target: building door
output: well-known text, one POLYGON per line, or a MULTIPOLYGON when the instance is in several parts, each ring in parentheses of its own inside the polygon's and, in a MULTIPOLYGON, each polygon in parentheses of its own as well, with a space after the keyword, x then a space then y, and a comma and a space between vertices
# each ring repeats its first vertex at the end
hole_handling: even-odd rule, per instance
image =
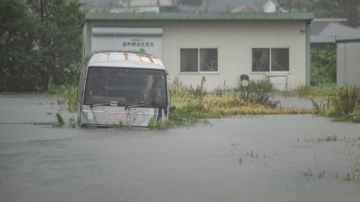
POLYGON ((92 32, 91 51, 112 50, 134 51, 139 52, 151 54, 156 56, 162 59, 162 28, 144 28, 106 27, 93 27, 92 32))

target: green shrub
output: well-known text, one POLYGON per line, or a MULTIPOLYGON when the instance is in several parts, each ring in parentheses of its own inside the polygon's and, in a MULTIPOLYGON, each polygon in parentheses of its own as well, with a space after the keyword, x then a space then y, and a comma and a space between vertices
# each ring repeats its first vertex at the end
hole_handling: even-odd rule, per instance
POLYGON ((279 101, 274 101, 270 99, 270 95, 274 90, 273 86, 272 84, 267 82, 268 81, 253 81, 249 83, 248 87, 239 86, 238 88, 234 89, 235 93, 235 96, 237 96, 241 99, 247 102, 251 102, 252 103, 265 105, 273 107, 276 107, 279 103, 279 101))
POLYGON ((354 111, 351 113, 350 114, 351 117, 353 122, 358 123, 360 123, 360 106, 358 105, 359 106, 355 107, 354 111))
POLYGON ((208 112, 206 112, 203 106, 194 104, 189 104, 179 107, 172 106, 170 107, 169 120, 171 121, 173 126, 193 126, 199 124, 203 124, 207 125, 210 123, 205 119, 208 118, 215 118, 216 116, 208 112))
POLYGON ((335 121, 354 122, 360 122, 360 88, 355 86, 351 86, 349 87, 342 87, 334 89, 326 98, 326 104, 322 104, 322 102, 319 104, 312 99, 315 109, 315 113, 321 115, 326 116, 333 117, 335 121))
POLYGON ((336 94, 334 93, 329 96, 329 100, 330 99, 333 106, 332 116, 339 120, 350 121, 352 121, 353 118, 351 116, 353 113, 356 107, 360 106, 360 87, 351 86, 349 87, 341 87, 336 94))
POLYGON ((56 117, 55 115, 56 121, 51 124, 52 126, 53 127, 60 128, 64 126, 65 124, 65 122, 63 118, 60 113, 56 113, 56 117))
POLYGON ((336 52, 328 50, 330 49, 328 48, 324 50, 321 50, 317 48, 313 48, 315 49, 311 49, 311 60, 310 73, 311 85, 313 86, 317 85, 321 85, 329 83, 336 83, 336 52))
POLYGON ((54 85, 51 81, 51 79, 50 78, 48 89, 48 93, 53 94, 54 94, 59 97, 63 99, 62 100, 58 100, 58 105, 65 103, 67 104, 67 110, 72 113, 73 113, 77 112, 78 108, 78 100, 77 95, 78 87, 75 85, 66 84, 62 85, 54 85))

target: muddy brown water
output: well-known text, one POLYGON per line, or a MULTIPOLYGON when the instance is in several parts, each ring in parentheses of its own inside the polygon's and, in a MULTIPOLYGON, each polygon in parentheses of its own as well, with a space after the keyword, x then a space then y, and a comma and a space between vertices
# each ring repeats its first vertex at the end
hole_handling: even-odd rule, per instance
POLYGON ((61 112, 67 122, 63 128, 53 128, 49 125, 34 125, 33 122, 49 122, 54 121, 53 115, 47 115, 49 111, 53 114, 62 109, 56 105, 57 97, 39 94, 0 94, 0 201, 225 201, 357 201, 360 197, 360 186, 359 173, 355 171, 360 160, 360 124, 330 122, 329 118, 317 117, 310 115, 280 115, 250 116, 238 118, 212 119, 210 126, 202 126, 156 130, 134 128, 128 129, 92 129, 70 128, 67 120, 74 115, 62 110, 61 112), (336 137, 336 141, 326 141, 326 137, 336 137), (347 174, 351 175, 350 180, 346 182, 347 174))

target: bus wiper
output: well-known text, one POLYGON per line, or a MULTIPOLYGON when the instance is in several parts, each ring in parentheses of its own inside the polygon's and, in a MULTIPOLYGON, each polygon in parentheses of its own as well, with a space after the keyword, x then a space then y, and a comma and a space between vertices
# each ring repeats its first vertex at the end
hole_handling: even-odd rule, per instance
POLYGON ((109 103, 105 103, 93 104, 89 105, 92 107, 101 106, 110 106, 111 105, 110 101, 109 103))
POLYGON ((143 103, 139 103, 136 105, 130 105, 125 107, 125 109, 128 109, 138 107, 149 105, 154 107, 156 108, 160 107, 165 108, 168 106, 166 105, 161 103, 153 102, 146 102, 148 103, 141 102, 143 103))
POLYGON ((122 106, 120 105, 126 105, 123 103, 119 103, 116 101, 110 101, 112 102, 108 102, 96 104, 92 104, 90 105, 91 107, 102 106, 120 106, 118 105, 122 106))
POLYGON ((129 105, 124 108, 127 109, 138 107, 149 105, 151 105, 151 103, 147 102, 148 103, 141 102, 139 103, 138 103, 134 105, 129 105))

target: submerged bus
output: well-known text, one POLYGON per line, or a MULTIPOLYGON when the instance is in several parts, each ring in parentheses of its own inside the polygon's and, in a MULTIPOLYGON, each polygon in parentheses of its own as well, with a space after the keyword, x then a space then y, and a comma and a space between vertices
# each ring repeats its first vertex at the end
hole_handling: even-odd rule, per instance
POLYGON ((123 51, 98 51, 89 53, 85 59, 80 75, 78 91, 78 122, 80 126, 87 126, 108 127, 117 124, 122 124, 126 125, 148 127, 150 120, 153 118, 155 122, 160 120, 164 121, 168 119, 169 112, 168 101, 167 72, 162 62, 158 57, 151 55, 142 53, 123 51))

